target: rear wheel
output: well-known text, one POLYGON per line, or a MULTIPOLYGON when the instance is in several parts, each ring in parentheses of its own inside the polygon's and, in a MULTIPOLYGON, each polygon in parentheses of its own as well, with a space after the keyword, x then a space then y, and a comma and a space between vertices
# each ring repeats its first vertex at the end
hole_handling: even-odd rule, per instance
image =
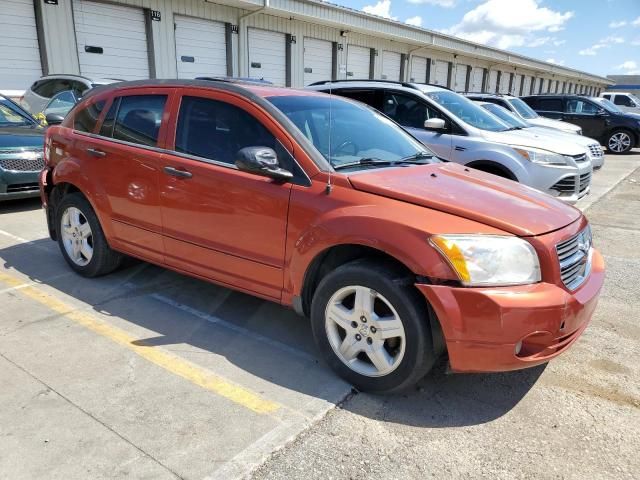
POLYGON ((624 154, 629 152, 633 146, 633 139, 632 134, 624 130, 614 130, 609 136, 607 140, 607 147, 609 151, 613 154, 624 154))
POLYGON ((414 384, 427 373, 435 362, 436 357, 433 347, 428 312, 424 302, 403 273, 393 271, 371 261, 355 261, 338 268, 323 278, 316 291, 312 302, 311 313, 312 327, 316 342, 325 360, 337 373, 362 391, 394 392, 404 389, 414 384))
POLYGON ((58 243, 63 256, 72 269, 85 277, 93 277, 107 274, 116 269, 121 263, 123 256, 109 247, 97 217, 88 201, 80 193, 74 193, 64 196, 56 208, 56 219, 58 243))

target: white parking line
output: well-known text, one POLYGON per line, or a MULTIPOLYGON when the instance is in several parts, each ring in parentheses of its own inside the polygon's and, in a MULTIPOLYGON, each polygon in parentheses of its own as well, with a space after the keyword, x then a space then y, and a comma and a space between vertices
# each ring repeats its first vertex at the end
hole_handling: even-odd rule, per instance
POLYGON ((22 244, 31 246, 39 249, 45 251, 49 251, 49 248, 43 246, 35 241, 28 240, 3 230, 0 230, 0 234, 12 239, 22 244))

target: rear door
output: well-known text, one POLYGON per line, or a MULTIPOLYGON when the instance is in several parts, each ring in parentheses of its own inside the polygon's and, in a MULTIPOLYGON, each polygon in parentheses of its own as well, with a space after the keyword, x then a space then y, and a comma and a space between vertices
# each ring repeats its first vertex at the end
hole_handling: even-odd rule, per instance
POLYGON ((171 266, 225 284, 237 287, 274 300, 279 300, 282 290, 287 216, 291 183, 278 183, 268 178, 240 171, 234 164, 237 152, 243 147, 260 146, 274 148, 283 166, 290 168, 292 145, 275 123, 254 105, 236 96, 222 92, 185 89, 172 117, 168 145, 173 152, 163 156, 160 184, 166 263, 171 266))
POLYGON ((561 120, 563 119, 564 111, 564 107, 562 98, 558 97, 540 97, 535 99, 536 103, 534 110, 542 116, 549 118, 561 120))

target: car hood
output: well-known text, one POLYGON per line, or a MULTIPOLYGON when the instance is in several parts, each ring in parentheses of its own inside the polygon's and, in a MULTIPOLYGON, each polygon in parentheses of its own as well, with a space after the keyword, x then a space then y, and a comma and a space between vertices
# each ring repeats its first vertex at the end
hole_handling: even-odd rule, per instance
POLYGON ((452 163, 419 166, 379 169, 372 171, 360 171, 349 175, 349 180, 355 189, 366 192, 387 197, 441 211, 482 223, 518 236, 528 236, 539 235, 559 229, 575 221, 581 217, 580 211, 548 195, 512 181, 452 163))
POLYGON ((600 145, 598 141, 594 139, 584 136, 571 133, 564 131, 554 130, 544 127, 534 126, 526 130, 534 134, 545 136, 551 136, 563 139, 563 141, 572 142, 585 147, 585 148, 595 144, 595 145, 599 146, 600 145))
POLYGON ((551 119, 543 117, 539 117, 532 119, 526 119, 527 122, 533 125, 549 128, 575 133, 579 131, 580 127, 577 126, 570 123, 551 119))
POLYGON ((34 147, 39 148, 43 148, 44 140, 44 129, 40 127, 33 127, 26 126, 22 127, 0 127, 0 149, 19 148, 33 149, 34 147))
POLYGON ((493 142, 523 147, 535 148, 545 150, 563 155, 573 156, 584 154, 584 148, 577 144, 558 137, 545 136, 529 132, 525 129, 521 130, 515 130, 501 132, 481 131, 484 138, 493 142))

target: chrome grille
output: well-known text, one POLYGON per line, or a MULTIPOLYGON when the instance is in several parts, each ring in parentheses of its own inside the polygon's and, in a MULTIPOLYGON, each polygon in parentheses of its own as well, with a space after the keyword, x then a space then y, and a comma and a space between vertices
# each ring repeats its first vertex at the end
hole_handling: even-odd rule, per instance
POLYGON ((600 158, 604 156, 604 153, 601 146, 597 144, 592 144, 588 146, 590 154, 590 155, 595 158, 600 158))
POLYGON ((585 154, 581 154, 579 155, 570 156, 574 161, 579 163, 587 160, 587 155, 585 154))
POLYGON ((553 185, 552 189, 557 191, 561 193, 570 193, 570 194, 574 193, 576 186, 576 176, 570 176, 564 178, 553 185))
POLYGON ((27 172, 36 172, 41 171, 44 167, 44 160, 42 150, 32 151, 15 151, 5 150, 0 152, 0 168, 4 170, 27 172))
POLYGON ((580 286, 589 275, 591 267, 592 243, 592 236, 590 227, 588 225, 584 230, 567 240, 557 244, 556 251, 560 267, 561 278, 564 285, 570 290, 574 290, 580 286))
POLYGON ((586 192, 590 185, 591 179, 591 173, 584 173, 586 174, 581 174, 579 180, 579 193, 582 194, 586 192))

